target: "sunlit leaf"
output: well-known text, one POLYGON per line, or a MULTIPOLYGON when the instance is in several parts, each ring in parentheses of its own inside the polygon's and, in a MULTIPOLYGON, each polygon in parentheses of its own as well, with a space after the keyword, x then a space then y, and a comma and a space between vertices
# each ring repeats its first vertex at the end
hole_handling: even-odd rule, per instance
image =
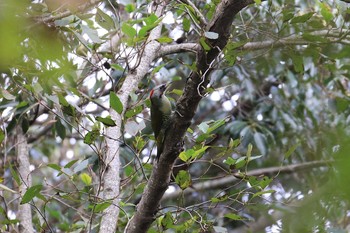
POLYGON ((332 20, 333 20, 334 16, 332 10, 332 8, 325 2, 319 2, 319 4, 321 8, 321 14, 326 21, 329 22, 332 20))
POLYGON ((161 37, 156 40, 160 43, 169 43, 173 42, 173 39, 172 39, 168 37, 161 37))
POLYGON ((130 13, 134 12, 136 8, 134 4, 132 3, 125 5, 125 11, 129 13, 130 13))
POLYGON ((207 132, 209 128, 209 126, 206 122, 202 122, 202 123, 198 125, 198 127, 203 133, 207 133, 207 132))
POLYGON ((184 170, 180 170, 178 174, 176 176, 175 181, 179 186, 180 188, 184 190, 184 189, 188 188, 191 184, 192 182, 190 173, 184 170))
POLYGON ((126 23, 123 23, 121 28, 123 33, 129 37, 132 38, 136 36, 137 34, 136 28, 135 30, 131 25, 130 25, 126 23))
POLYGON ((232 213, 227 213, 229 214, 225 214, 224 217, 227 218, 231 219, 232 220, 241 220, 245 219, 240 216, 236 214, 232 213))
POLYGON ((195 153, 196 152, 192 149, 188 149, 190 150, 183 151, 180 153, 179 158, 185 162, 187 162, 195 153))
POLYGON ((92 181, 92 179, 90 175, 86 173, 82 173, 81 175, 80 173, 80 178, 83 182, 84 184, 88 186, 91 185, 92 181))

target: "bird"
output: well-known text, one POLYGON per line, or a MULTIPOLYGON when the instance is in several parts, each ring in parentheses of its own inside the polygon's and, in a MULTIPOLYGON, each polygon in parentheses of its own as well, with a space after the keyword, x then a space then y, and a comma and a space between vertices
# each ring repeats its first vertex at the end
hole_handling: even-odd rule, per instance
POLYGON ((158 163, 161 154, 162 154, 164 147, 164 143, 166 132, 169 127, 170 117, 172 113, 172 108, 170 100, 164 95, 170 83, 166 83, 168 84, 164 84, 157 86, 151 90, 150 94, 151 108, 150 107, 151 113, 151 125, 153 130, 156 143, 157 147, 157 154, 156 159, 158 163))

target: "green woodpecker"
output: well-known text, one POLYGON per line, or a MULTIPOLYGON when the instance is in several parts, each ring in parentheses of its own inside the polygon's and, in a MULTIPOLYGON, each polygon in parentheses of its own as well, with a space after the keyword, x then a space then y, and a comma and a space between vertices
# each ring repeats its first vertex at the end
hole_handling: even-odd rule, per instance
POLYGON ((160 156, 163 151, 164 142, 166 131, 169 125, 169 119, 172 112, 170 100, 165 96, 165 92, 168 86, 169 85, 163 84, 156 87, 150 92, 151 108, 151 125, 154 132, 157 148, 157 162, 160 156))

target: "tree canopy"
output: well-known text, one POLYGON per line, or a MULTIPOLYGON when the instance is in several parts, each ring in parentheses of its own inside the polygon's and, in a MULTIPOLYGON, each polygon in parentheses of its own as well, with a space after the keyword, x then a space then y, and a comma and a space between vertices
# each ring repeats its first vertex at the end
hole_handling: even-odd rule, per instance
POLYGON ((143 0, 76 0, 72 1, 44 0, 22 2, 7 0, 0 2, 0 152, 0 232, 235 232, 349 232, 350 190, 348 186, 350 167, 350 64, 350 8, 347 1, 278 0, 274 1, 248 0, 157 0, 153 1, 143 0), (173 110, 159 162, 155 160, 156 148, 150 121, 150 91, 157 85, 172 82, 166 94, 172 102, 173 110))

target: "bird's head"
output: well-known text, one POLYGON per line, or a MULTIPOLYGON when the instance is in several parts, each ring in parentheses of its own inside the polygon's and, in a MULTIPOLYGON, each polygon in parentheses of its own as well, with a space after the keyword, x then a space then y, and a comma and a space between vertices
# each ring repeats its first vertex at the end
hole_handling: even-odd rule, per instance
POLYGON ((171 83, 166 83, 168 84, 162 84, 157 86, 151 90, 150 94, 150 98, 151 100, 154 99, 161 99, 166 91, 170 84, 171 83))

